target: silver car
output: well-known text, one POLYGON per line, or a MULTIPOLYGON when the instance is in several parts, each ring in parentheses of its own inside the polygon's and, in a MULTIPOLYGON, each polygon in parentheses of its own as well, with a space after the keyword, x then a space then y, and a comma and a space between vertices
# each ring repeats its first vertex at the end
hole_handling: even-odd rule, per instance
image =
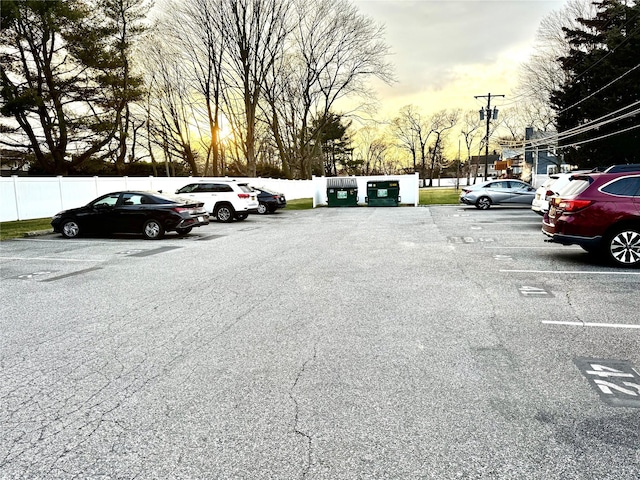
POLYGON ((505 204, 514 204, 528 206, 532 204, 535 194, 535 188, 523 181, 511 179, 503 179, 499 180, 491 180, 472 186, 464 187, 461 192, 460 198, 460 202, 469 205, 473 205, 480 209, 489 209, 492 205, 505 204))

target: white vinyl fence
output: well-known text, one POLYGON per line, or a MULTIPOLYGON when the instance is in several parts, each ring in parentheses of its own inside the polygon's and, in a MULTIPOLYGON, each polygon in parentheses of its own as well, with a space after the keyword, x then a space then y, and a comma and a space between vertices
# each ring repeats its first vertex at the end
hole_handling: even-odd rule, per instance
MULTIPOLYGON (((287 199, 313 198, 314 206, 326 205, 326 177, 315 177, 311 180, 289 180, 265 178, 227 177, 221 178, 203 177, 35 177, 11 176, 13 177, 0 177, 0 222, 51 217, 61 210, 82 206, 100 195, 122 190, 162 191, 170 194, 188 183, 211 181, 223 179, 246 182, 255 187, 261 187, 285 194, 287 199)), ((364 177, 355 177, 358 183, 359 203, 364 204, 367 180, 378 179, 396 179, 400 181, 400 196, 403 204, 418 205, 418 174, 411 175, 364 177)))

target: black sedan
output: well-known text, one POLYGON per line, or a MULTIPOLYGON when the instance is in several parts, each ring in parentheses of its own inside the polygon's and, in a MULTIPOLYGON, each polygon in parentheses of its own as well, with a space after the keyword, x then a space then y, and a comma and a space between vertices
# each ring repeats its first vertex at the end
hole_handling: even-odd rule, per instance
POLYGON ((134 233, 141 234, 148 239, 161 239, 167 231, 175 231, 180 235, 187 235, 194 227, 209 224, 209 216, 203 207, 203 203, 170 195, 150 192, 132 191, 125 191, 106 194, 101 196, 82 207, 63 211, 54 216, 51 223, 53 230, 67 238, 73 238, 85 233, 103 234, 118 233, 134 233))
POLYGON ((286 207, 286 199, 284 194, 279 193, 263 188, 254 188, 252 189, 258 193, 257 197, 259 202, 258 211, 259 214, 274 213, 277 209, 286 207))

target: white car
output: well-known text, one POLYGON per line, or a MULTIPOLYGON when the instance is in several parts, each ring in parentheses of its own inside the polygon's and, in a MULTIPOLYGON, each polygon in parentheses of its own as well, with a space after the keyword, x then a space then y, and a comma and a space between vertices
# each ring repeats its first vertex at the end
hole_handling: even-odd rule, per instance
POLYGON ((532 210, 540 215, 544 215, 549 209, 549 202, 551 197, 558 194, 561 189, 570 182, 571 178, 574 174, 588 172, 589 170, 578 170, 566 173, 551 174, 547 180, 536 190, 534 199, 531 206, 532 210))
POLYGON ((246 219, 250 213, 256 213, 259 205, 256 192, 246 183, 241 183, 229 180, 216 180, 214 181, 205 181, 189 184, 177 190, 176 194, 182 197, 193 198, 204 203, 205 209, 220 222, 229 222, 235 219, 240 221, 246 219))

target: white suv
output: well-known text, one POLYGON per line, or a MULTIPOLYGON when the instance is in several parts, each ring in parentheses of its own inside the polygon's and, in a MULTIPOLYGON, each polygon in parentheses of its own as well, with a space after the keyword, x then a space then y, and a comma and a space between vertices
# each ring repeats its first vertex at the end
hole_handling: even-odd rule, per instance
POLYGON ((576 170, 566 173, 551 174, 549 177, 536 191, 534 199, 532 203, 532 210, 540 215, 544 215, 549 209, 549 202, 551 197, 558 194, 559 191, 571 181, 571 177, 575 174, 589 172, 589 170, 576 170))
POLYGON ((177 190, 176 194, 203 202, 206 210, 219 221, 224 222, 231 222, 234 218, 237 220, 243 220, 247 218, 249 214, 257 212, 259 203, 257 197, 257 193, 246 183, 239 183, 235 181, 217 180, 213 181, 205 181, 189 184, 177 190))

